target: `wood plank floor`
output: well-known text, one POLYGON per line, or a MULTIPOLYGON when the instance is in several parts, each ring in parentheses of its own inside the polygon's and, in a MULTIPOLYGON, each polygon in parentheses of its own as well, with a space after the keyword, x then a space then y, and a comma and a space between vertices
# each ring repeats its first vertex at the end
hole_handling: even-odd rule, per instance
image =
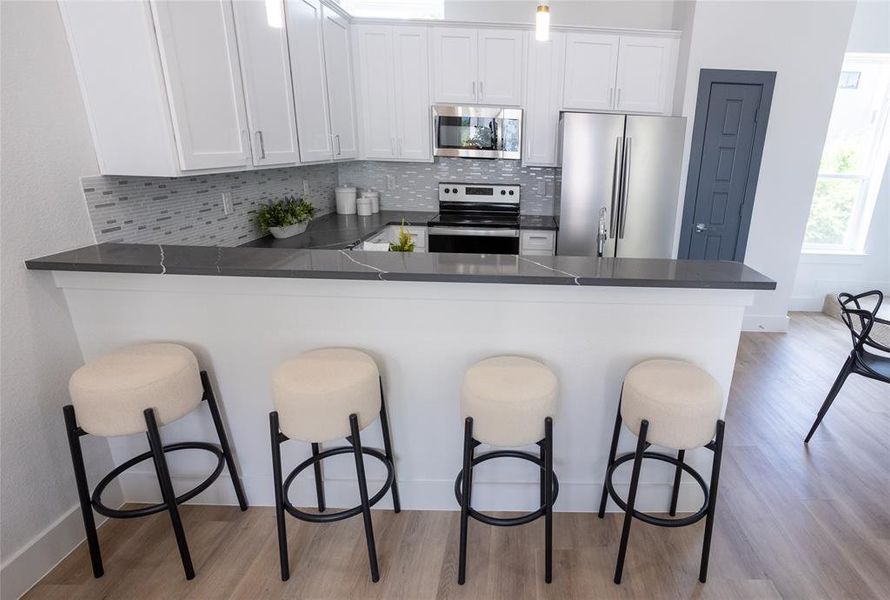
POLYGON ((292 578, 286 583, 279 581, 273 509, 252 507, 246 514, 230 507, 184 506, 182 512, 198 577, 189 583, 184 579, 168 519, 164 514, 136 520, 111 521, 100 529, 106 572, 102 579, 92 579, 86 545, 81 545, 25 597, 30 598, 129 598, 150 599, 298 598, 313 599, 393 598, 414 599, 439 598, 519 599, 528 598, 890 598, 890 387, 853 375, 808 448, 801 441, 849 348, 849 337, 841 324, 817 313, 793 314, 789 334, 744 334, 740 345, 727 419, 726 447, 708 584, 698 584, 697 573, 703 524, 672 530, 634 522, 623 585, 611 583, 622 517, 612 513, 602 522, 594 514, 560 513, 555 515, 554 582, 542 583, 543 521, 516 528, 494 528, 471 522, 469 571, 466 586, 456 585, 458 520, 457 512, 374 512, 382 581, 369 582, 361 518, 324 526, 289 520, 292 578))

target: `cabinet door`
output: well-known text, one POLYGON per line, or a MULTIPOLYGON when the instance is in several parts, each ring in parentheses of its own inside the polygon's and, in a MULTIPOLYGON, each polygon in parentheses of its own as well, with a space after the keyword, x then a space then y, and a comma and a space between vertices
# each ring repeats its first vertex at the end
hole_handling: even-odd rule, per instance
POLYGON ((352 159, 358 157, 358 137, 356 132, 355 105, 350 47, 350 33, 349 24, 340 14, 326 6, 323 6, 323 27, 324 53, 331 132, 333 139, 334 159, 352 159))
POLYGON ((304 162, 330 160, 333 155, 333 149, 328 108, 323 45, 321 31, 322 24, 321 7, 318 0, 286 0, 287 26, 298 133, 300 158, 304 162))
POLYGON ((397 147, 399 158, 409 160, 428 161, 432 159, 431 138, 431 113, 429 95, 429 69, 427 28, 418 26, 395 26, 393 30, 393 63, 395 71, 395 111, 398 136, 397 147))
POLYGON ((621 36, 618 64, 616 103, 616 108, 621 111, 635 112, 670 113, 676 66, 676 54, 677 40, 668 38, 621 36))
POLYGON ((508 30, 479 30, 478 35, 478 66, 479 78, 477 98, 479 103, 490 104, 501 106, 519 106, 521 102, 522 78, 523 32, 508 30))
POLYGON ((477 102, 478 73, 477 66, 477 31, 473 29, 443 27, 432 29, 432 55, 431 68, 433 80, 433 98, 436 103, 466 103, 473 104, 477 102))
POLYGON ((362 141, 362 157, 373 159, 393 159, 396 155, 396 134, 393 126, 396 122, 393 75, 392 52, 393 39, 392 26, 358 25, 353 28, 356 49, 355 56, 357 70, 358 102, 359 121, 361 125, 362 141))
POLYGON ((619 37, 612 35, 577 33, 571 33, 566 35, 566 61, 563 105, 565 109, 596 110, 610 110, 614 108, 615 85, 619 46, 619 37))
POLYGON ((559 114, 562 102, 565 50, 565 34, 555 32, 551 34, 551 40, 544 42, 534 41, 534 32, 529 32, 526 83, 526 97, 524 117, 524 139, 525 149, 522 157, 523 165, 556 166, 558 159, 558 136, 559 114))
POLYGON ((247 124, 231 4, 228 0, 216 0, 201 2, 152 1, 159 48, 176 136, 180 165, 183 170, 235 167, 251 164, 247 124))
POLYGON ((299 163, 299 157, 287 39, 281 0, 269 2, 262 0, 239 0, 233 4, 248 120, 253 147, 253 165, 294 164, 299 163))

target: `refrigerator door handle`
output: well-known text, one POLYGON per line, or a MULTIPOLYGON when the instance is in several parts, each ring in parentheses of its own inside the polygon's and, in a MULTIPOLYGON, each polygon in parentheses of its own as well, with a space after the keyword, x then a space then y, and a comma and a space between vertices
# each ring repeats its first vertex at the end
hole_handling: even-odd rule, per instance
POLYGON ((620 191, 620 176, 622 172, 622 165, 623 159, 621 155, 621 151, 623 143, 622 137, 617 137, 616 142, 613 171, 611 194, 611 204, 609 218, 609 238, 615 238, 618 225, 618 212, 616 205, 616 199, 618 199, 620 191))
POLYGON ((624 236, 628 207, 628 197, 629 173, 631 166, 631 146, 632 138, 626 137, 624 144, 624 149, 622 161, 622 178, 619 207, 620 213, 619 228, 619 233, 618 237, 623 240, 624 236))

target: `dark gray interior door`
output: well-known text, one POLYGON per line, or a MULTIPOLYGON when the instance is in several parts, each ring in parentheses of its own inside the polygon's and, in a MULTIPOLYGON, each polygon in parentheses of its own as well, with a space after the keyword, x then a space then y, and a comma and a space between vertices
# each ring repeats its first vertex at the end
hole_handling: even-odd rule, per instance
POLYGON ((775 73, 767 72, 702 70, 695 119, 679 252, 678 258, 743 261, 744 257, 771 96, 775 73))

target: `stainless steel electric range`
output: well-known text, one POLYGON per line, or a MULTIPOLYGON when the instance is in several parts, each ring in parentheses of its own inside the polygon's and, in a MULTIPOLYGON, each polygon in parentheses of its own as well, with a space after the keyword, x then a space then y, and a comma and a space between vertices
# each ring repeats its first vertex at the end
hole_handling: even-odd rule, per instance
POLYGON ((429 252, 442 252, 486 254, 519 254, 520 198, 520 185, 487 185, 463 183, 440 183, 438 187, 439 215, 428 222, 429 252))

